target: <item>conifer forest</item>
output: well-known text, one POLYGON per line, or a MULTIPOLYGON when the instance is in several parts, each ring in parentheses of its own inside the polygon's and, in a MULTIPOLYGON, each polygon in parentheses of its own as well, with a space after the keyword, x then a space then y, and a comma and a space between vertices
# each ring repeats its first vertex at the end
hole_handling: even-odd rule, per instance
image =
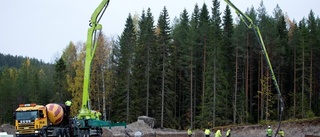
MULTIPOLYGON (((115 38, 109 38, 102 31, 98 37, 98 45, 92 64, 91 72, 90 89, 91 108, 102 112, 104 119, 115 121, 124 121, 128 123, 136 121, 138 116, 149 116, 156 119, 156 126, 178 129, 186 129, 190 127, 199 128, 243 124, 255 124, 267 121, 277 121, 279 114, 279 98, 274 86, 271 75, 255 34, 253 30, 248 28, 237 16, 233 16, 233 10, 228 6, 221 10, 219 0, 214 0, 210 3, 201 5, 195 4, 193 11, 184 10, 174 18, 169 17, 170 12, 164 6, 161 13, 152 13, 152 9, 142 10, 141 15, 128 15, 122 34, 115 38), (153 14, 159 14, 159 18, 155 19, 153 14)), ((293 20, 278 6, 274 8, 273 13, 268 13, 262 2, 260 6, 248 8, 245 12, 260 29, 284 101, 283 120, 311 118, 320 116, 320 18, 312 11, 301 20, 293 20)), ((40 61, 26 57, 0 54, 0 123, 13 123, 13 111, 22 103, 30 103, 45 104, 53 102, 64 102, 68 99, 72 101, 71 113, 74 117, 81 108, 84 68, 85 48, 84 43, 71 41, 53 64, 40 61)))

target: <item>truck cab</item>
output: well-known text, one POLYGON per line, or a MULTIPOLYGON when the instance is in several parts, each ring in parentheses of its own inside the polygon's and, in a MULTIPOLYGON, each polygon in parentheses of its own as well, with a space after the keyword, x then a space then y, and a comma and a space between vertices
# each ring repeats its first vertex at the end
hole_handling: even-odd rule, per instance
POLYGON ((16 136, 38 136, 42 127, 47 126, 48 121, 47 121, 46 117, 47 117, 46 111, 46 107, 42 105, 32 104, 20 104, 19 106, 14 113, 15 126, 16 132, 16 136))

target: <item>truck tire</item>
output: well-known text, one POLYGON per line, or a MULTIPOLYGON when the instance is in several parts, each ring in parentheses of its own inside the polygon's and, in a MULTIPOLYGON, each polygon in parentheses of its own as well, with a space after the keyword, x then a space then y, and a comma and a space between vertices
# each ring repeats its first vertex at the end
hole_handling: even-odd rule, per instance
POLYGON ((89 137, 90 135, 89 134, 89 130, 85 130, 85 137, 89 137))
POLYGON ((66 133, 67 133, 65 129, 61 130, 61 136, 63 137, 67 137, 66 133))
POLYGON ((61 130, 58 130, 57 133, 57 137, 62 137, 62 135, 63 135, 61 130))
POLYGON ((47 137, 47 133, 46 130, 42 129, 41 132, 40 137, 47 137))
POLYGON ((65 132, 65 137, 70 137, 70 133, 68 129, 66 129, 65 132))
POLYGON ((80 130, 80 137, 85 137, 85 130, 80 130))

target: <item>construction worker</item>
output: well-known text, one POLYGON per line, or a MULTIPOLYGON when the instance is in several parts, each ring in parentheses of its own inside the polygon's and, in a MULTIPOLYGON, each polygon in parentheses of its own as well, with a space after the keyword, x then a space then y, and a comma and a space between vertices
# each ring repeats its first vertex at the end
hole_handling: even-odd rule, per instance
POLYGON ((66 112, 65 111, 66 114, 68 119, 68 123, 69 123, 70 115, 70 111, 72 103, 72 102, 68 100, 65 102, 65 106, 66 112))
POLYGON ((284 132, 281 128, 280 131, 277 133, 281 136, 279 137, 284 137, 284 132))
POLYGON ((72 102, 68 100, 68 101, 65 102, 66 107, 67 106, 71 106, 72 102))
POLYGON ((191 137, 192 135, 192 131, 190 127, 187 132, 188 133, 188 137, 191 137))
POLYGON ((268 137, 272 137, 272 130, 270 126, 269 125, 266 133, 266 136, 268 137))
POLYGON ((208 128, 206 129, 205 130, 205 136, 208 137, 209 137, 211 132, 210 131, 208 128))
POLYGON ((219 130, 217 130, 215 134, 215 137, 222 137, 221 131, 219 130))
POLYGON ((226 133, 226 137, 231 137, 231 130, 229 128, 226 133))

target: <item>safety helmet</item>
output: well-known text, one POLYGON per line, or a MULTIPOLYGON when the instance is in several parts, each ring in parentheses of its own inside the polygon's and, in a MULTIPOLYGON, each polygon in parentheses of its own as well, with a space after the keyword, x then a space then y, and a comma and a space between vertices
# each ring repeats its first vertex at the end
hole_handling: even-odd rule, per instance
POLYGON ((268 128, 271 128, 269 125, 268 128))
POLYGON ((71 106, 72 102, 68 100, 68 101, 65 102, 66 107, 67 106, 71 106))

